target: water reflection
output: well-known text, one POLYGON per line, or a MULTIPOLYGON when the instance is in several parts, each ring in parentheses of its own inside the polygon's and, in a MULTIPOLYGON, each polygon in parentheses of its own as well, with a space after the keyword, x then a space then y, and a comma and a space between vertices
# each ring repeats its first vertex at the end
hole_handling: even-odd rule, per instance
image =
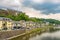
POLYGON ((35 37, 28 39, 31 40, 60 40, 60 31, 56 31, 58 32, 50 33, 44 33, 40 35, 38 35, 35 37))
POLYGON ((28 35, 20 37, 13 39, 14 40, 29 40, 30 36, 28 35))
POLYGON ((58 31, 57 32, 49 33, 48 32, 46 33, 41 34, 39 32, 38 35, 36 35, 37 33, 30 34, 22 36, 23 37, 19 37, 15 39, 12 40, 60 40, 60 31, 58 31))

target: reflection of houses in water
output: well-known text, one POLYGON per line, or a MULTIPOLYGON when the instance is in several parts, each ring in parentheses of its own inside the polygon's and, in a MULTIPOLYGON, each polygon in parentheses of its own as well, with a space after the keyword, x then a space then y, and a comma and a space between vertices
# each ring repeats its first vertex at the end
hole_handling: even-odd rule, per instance
POLYGON ((55 23, 54 28, 59 28, 60 30, 60 24, 56 24, 55 23))

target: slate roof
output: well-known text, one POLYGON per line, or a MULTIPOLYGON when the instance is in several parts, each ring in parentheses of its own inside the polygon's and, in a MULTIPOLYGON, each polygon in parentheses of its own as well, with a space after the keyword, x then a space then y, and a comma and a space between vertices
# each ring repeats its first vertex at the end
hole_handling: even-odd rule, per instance
POLYGON ((5 21, 12 21, 10 18, 0 17, 0 20, 5 21))

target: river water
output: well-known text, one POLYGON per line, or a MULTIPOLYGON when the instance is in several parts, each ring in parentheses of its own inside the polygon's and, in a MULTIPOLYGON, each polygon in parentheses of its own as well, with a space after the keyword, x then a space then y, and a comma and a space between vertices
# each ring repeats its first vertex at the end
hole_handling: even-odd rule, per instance
POLYGON ((38 33, 36 36, 36 33, 27 35, 25 36, 19 37, 15 39, 12 40, 60 40, 60 31, 55 31, 57 32, 50 32, 42 33, 38 33))
POLYGON ((60 40, 60 31, 58 31, 50 33, 46 32, 48 33, 43 33, 40 35, 36 35, 36 36, 29 39, 30 40, 60 40))

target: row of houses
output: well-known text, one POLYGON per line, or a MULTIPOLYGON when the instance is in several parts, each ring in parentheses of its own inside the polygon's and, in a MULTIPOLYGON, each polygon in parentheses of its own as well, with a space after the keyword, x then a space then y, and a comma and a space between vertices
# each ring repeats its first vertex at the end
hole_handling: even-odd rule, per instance
POLYGON ((1 17, 0 18, 0 30, 8 30, 6 29, 10 30, 15 28, 16 29, 22 27, 22 25, 23 25, 24 27, 25 23, 24 26, 23 24, 25 22, 23 20, 21 21, 14 21, 9 18, 1 17))
POLYGON ((23 21, 25 20, 15 21, 11 20, 10 18, 0 17, 0 30, 5 30, 9 29, 7 30, 17 29, 21 29, 25 28, 30 29, 41 27, 42 24, 42 28, 43 27, 46 25, 44 24, 48 25, 48 23, 45 23, 41 24, 37 23, 30 21, 23 21))

